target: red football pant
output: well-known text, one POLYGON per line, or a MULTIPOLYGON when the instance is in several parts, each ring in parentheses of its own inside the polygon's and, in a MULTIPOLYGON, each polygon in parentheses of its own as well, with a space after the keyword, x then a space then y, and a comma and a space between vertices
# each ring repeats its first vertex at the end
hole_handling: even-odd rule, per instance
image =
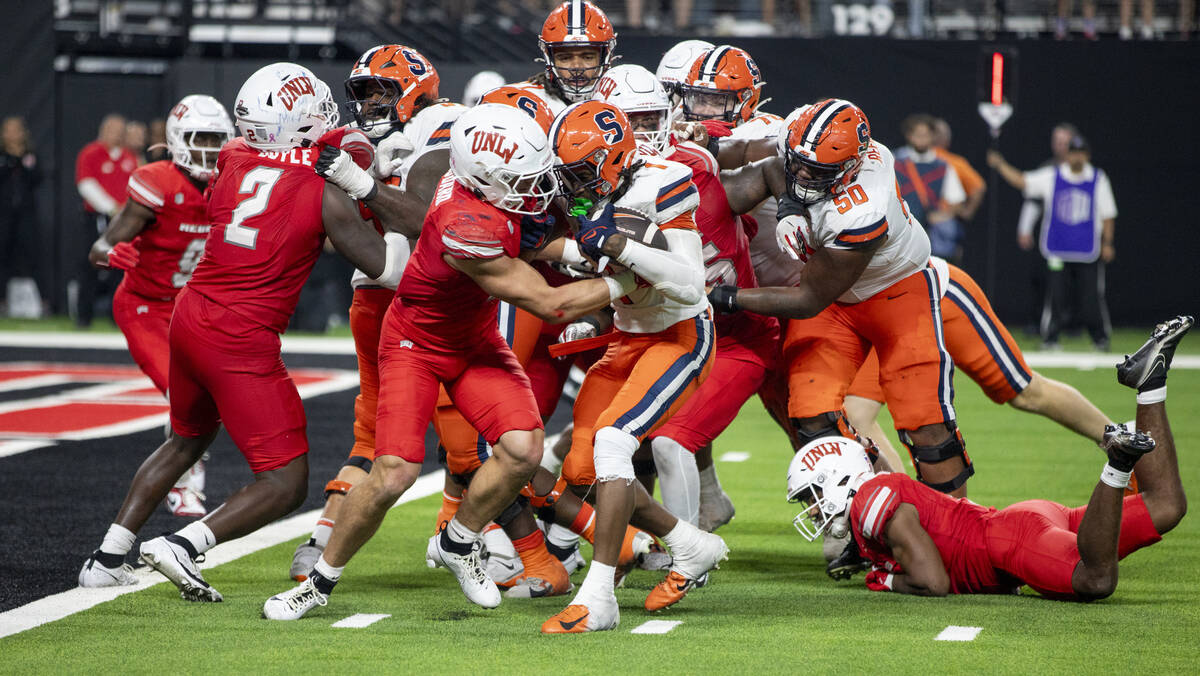
MULTIPOLYGON (((1071 508, 1047 500, 1031 500, 1015 504, 998 512, 987 521, 985 536, 989 558, 997 571, 1013 576, 1047 597, 1069 598, 1076 596, 1072 583, 1073 574, 1081 559, 1077 545, 1077 532, 1087 506, 1071 508)), ((1161 535, 1156 531, 1141 494, 1124 497, 1117 558, 1123 558, 1132 552, 1161 540, 1161 535)))
POLYGON ((112 304, 113 319, 125 337, 132 358, 160 392, 166 394, 168 384, 170 356, 169 341, 169 328, 175 303, 174 299, 166 301, 148 298, 128 291, 123 282, 114 293, 112 304))
POLYGON ((187 287, 178 295, 169 335, 171 355, 169 383, 170 416, 173 430, 182 436, 201 437, 213 432, 221 421, 255 473, 279 469, 308 451, 305 413, 299 394, 280 357, 280 337, 273 330, 249 320, 187 287))

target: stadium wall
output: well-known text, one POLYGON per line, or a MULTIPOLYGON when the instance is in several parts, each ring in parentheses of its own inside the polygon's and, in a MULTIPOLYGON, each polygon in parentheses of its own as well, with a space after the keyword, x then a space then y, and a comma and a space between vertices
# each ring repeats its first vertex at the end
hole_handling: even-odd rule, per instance
MULTIPOLYGON (((1049 129, 1059 121, 1072 121, 1092 142, 1094 162, 1110 175, 1118 204, 1117 259, 1108 270, 1109 303, 1114 323, 1148 325, 1167 314, 1195 311, 1194 253, 1200 244, 1187 192, 1200 182, 1200 171, 1192 157, 1200 147, 1200 133, 1192 120, 1200 105, 1196 76, 1200 71, 1200 50, 1184 43, 1052 42, 1029 41, 1015 44, 1020 53, 1016 113, 1004 128, 999 147, 1016 167, 1033 169, 1049 155, 1049 129)), ((954 126, 954 148, 987 176, 984 155, 990 139, 976 111, 976 68, 981 42, 760 39, 737 40, 757 59, 766 80, 767 110, 784 115, 797 105, 828 96, 850 98, 867 111, 875 137, 892 146, 902 145, 899 122, 911 112, 929 112, 945 118, 954 126)), ((59 232, 74 232, 78 199, 71 184, 75 151, 94 135, 100 116, 114 109, 144 119, 162 115, 173 100, 192 92, 209 92, 229 103, 243 79, 264 61, 183 59, 173 62, 162 76, 57 74, 58 99, 59 232)), ((1000 205, 994 248, 989 250, 987 203, 968 229, 964 267, 986 286, 999 315, 1016 327, 1034 320, 1041 305, 1031 299, 1031 278, 1041 259, 1016 248, 1015 226, 1021 202, 1020 194, 1006 186, 995 186, 1000 205)), ((661 36, 620 39, 622 61, 654 66, 667 43, 661 36)), ((457 99, 478 65, 438 63, 444 95, 457 99)), ((350 62, 307 63, 339 94, 350 62)), ((73 258, 86 250, 86 244, 65 236, 59 250, 60 278, 73 258)), ((491 67, 512 80, 522 79, 539 69, 535 63, 497 63, 491 67)), ((5 79, 8 102, 23 94, 5 79)))

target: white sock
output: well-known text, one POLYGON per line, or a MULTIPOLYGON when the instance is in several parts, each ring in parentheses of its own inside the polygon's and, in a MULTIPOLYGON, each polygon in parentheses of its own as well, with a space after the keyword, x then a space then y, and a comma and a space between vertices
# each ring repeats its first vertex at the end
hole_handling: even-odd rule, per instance
POLYGON ((312 539, 317 547, 323 550, 328 544, 335 522, 329 519, 320 518, 312 534, 312 539))
POLYGON ((578 545, 579 539, 579 535, 575 533, 568 528, 557 524, 551 524, 549 528, 546 532, 546 540, 558 547, 564 549, 572 548, 578 545))
POLYGON ((585 604, 592 599, 598 601, 610 598, 614 595, 614 586, 615 566, 603 564, 593 559, 586 576, 573 602, 585 604))
POLYGON ((703 469, 699 470, 699 485, 701 494, 706 495, 715 495, 723 492, 721 485, 715 471, 715 464, 703 469))
POLYGON ((198 520, 190 523, 176 532, 176 535, 189 541, 195 549, 197 554, 202 554, 217 544, 216 537, 209 528, 203 521, 198 520))
POLYGON ((673 551, 679 548, 688 548, 694 545, 697 541, 701 531, 691 524, 679 518, 676 525, 673 529, 663 536, 662 541, 673 551))
POLYGON ((1128 472, 1123 472, 1116 469, 1106 463, 1101 475, 1100 480, 1107 485, 1114 488, 1123 489, 1128 487, 1132 471, 1128 472))
POLYGON ((1136 399, 1137 404, 1142 405, 1146 405, 1158 403, 1165 401, 1167 393, 1167 389, 1164 384, 1162 387, 1156 389, 1138 393, 1136 399))
POLYGON ((346 566, 338 567, 334 567, 329 564, 322 555, 314 566, 314 572, 319 573, 322 577, 331 582, 338 581, 346 566))
POLYGON ((129 552, 135 540, 136 536, 134 533, 115 523, 110 525, 99 548, 101 552, 123 556, 129 552))
POLYGON ((462 544, 471 544, 480 539, 480 533, 476 531, 472 531, 463 525, 458 520, 456 516, 449 521, 447 528, 447 533, 452 541, 462 544))
POLYGON ((694 524, 698 523, 700 483, 700 477, 696 464, 695 455, 674 440, 666 437, 656 437, 650 442, 658 474, 663 506, 676 517, 694 524))

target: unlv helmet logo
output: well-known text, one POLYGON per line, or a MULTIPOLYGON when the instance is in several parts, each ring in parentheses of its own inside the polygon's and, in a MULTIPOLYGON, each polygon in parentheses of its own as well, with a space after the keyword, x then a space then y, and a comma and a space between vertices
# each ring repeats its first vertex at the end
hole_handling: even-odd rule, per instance
POLYGON ((604 76, 597 84, 595 91, 597 92, 606 100, 616 88, 617 84, 611 77, 604 76))
POLYGON ((830 455, 842 455, 840 442, 832 441, 820 444, 815 446, 806 453, 802 461, 807 470, 813 470, 818 461, 823 457, 830 455))
POLYGON ((518 150, 518 145, 497 132, 478 130, 473 133, 471 153, 491 152, 501 157, 507 164, 518 150))
POLYGON ((185 115, 189 109, 189 107, 181 103, 178 103, 169 114, 173 116, 177 119, 182 120, 185 115))
POLYGON ((287 110, 291 111, 295 103, 301 96, 308 95, 315 95, 314 87, 310 79, 306 76, 301 75, 288 81, 281 87, 277 93, 277 97, 287 110))

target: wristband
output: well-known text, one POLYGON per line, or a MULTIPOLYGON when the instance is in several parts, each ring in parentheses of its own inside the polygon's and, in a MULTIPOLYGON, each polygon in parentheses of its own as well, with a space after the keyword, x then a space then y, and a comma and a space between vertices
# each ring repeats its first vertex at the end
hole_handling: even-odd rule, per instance
POLYGON ((635 289, 635 282, 634 275, 630 272, 626 271, 618 275, 603 278, 609 289, 609 296, 610 304, 627 295, 635 289))
POLYGON ((1128 487, 1132 471, 1128 472, 1122 472, 1113 468, 1110 464, 1106 464, 1100 477, 1101 482, 1111 487, 1119 489, 1124 489, 1128 487))
POLYGON ((1155 389, 1142 392, 1138 392, 1136 399, 1136 403, 1140 405, 1156 404, 1165 401, 1167 392, 1167 388, 1164 384, 1163 386, 1155 389))

